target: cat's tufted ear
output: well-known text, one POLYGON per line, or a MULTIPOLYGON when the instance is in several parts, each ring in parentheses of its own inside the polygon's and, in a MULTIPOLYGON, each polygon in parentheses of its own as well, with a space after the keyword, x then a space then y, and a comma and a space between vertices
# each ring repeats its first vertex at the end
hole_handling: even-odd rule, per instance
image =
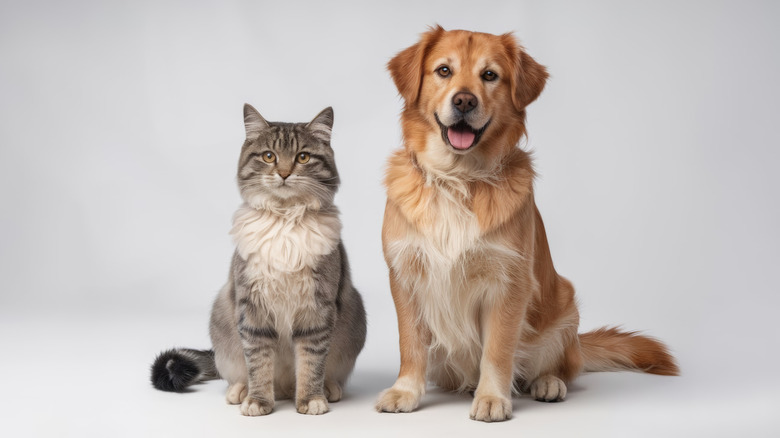
POLYGON ((328 107, 323 110, 310 122, 305 127, 311 132, 313 136, 326 143, 330 143, 334 116, 332 107, 328 107))
POLYGON ((247 138, 253 138, 258 136, 260 132, 268 128, 269 126, 268 122, 264 119, 256 109, 247 103, 245 103, 243 111, 246 134, 247 138))

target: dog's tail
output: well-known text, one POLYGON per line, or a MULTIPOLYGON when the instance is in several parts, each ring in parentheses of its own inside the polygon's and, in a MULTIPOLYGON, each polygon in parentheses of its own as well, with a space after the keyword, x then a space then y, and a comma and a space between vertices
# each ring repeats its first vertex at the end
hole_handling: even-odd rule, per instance
POLYGON ((616 328, 604 327, 593 331, 579 335, 581 349, 584 361, 584 371, 608 371, 629 370, 661 375, 679 375, 679 369, 673 357, 668 351, 666 346, 658 340, 632 332, 621 332, 616 328))
POLYGON ((161 352, 154 361, 151 367, 151 381, 154 387, 163 391, 179 392, 196 383, 220 378, 217 372, 213 350, 200 350, 175 348, 161 352))

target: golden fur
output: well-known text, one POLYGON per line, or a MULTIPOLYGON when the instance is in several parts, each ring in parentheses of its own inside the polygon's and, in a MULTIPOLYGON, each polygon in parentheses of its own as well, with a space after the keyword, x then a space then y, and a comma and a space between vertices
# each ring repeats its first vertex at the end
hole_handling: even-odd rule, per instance
POLYGON ((387 66, 405 104, 401 118, 405 147, 390 156, 385 180, 388 195, 383 228, 383 247, 390 274, 390 283, 399 323, 401 366, 397 382, 378 397, 378 411, 408 412, 416 408, 429 380, 444 388, 475 392, 470 418, 497 422, 511 417, 511 391, 527 391, 538 400, 559 401, 566 396, 566 383, 583 371, 628 369, 672 376, 679 371, 662 343, 639 335, 608 329, 577 335, 579 316, 571 283, 555 273, 542 221, 533 199, 534 172, 529 154, 517 146, 525 131, 525 108, 540 95, 547 77, 546 69, 531 58, 508 33, 500 36, 435 27, 422 35, 420 42, 400 52, 387 66))

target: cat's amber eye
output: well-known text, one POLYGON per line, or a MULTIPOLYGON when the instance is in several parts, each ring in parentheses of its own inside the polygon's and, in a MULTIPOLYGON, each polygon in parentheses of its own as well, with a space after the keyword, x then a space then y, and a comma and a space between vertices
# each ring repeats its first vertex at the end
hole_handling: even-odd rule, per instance
POLYGON ((310 158, 310 154, 305 152, 302 152, 297 155, 296 159, 298 163, 303 164, 309 162, 310 158))
POLYGON ((269 151, 262 154, 262 158, 264 162, 269 163, 273 163, 276 161, 276 157, 274 153, 269 151))

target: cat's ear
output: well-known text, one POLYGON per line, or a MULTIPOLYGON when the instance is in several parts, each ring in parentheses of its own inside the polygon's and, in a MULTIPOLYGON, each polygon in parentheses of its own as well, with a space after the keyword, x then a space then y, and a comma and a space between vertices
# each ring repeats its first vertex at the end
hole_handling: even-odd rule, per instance
POLYGON ((330 143, 334 116, 332 107, 328 107, 323 110, 310 122, 305 127, 311 132, 313 136, 321 140, 326 143, 330 143))
POLYGON ((244 115, 244 120, 247 138, 257 137, 261 131, 269 128, 269 124, 260 114, 256 109, 247 103, 245 103, 243 111, 244 115))

